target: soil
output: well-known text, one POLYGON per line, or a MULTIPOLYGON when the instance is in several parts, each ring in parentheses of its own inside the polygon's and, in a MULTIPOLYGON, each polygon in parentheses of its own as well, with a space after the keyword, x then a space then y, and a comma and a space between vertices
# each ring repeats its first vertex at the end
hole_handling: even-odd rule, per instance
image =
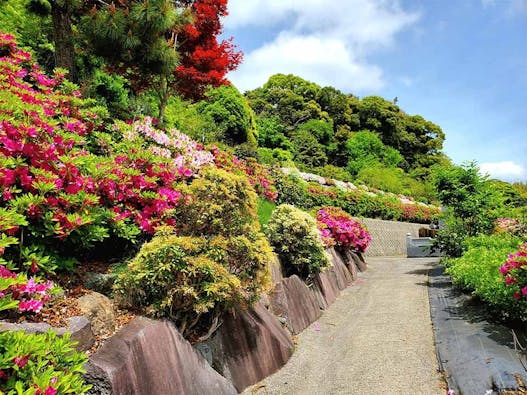
MULTIPOLYGON (((37 314, 30 314, 19 316, 0 315, 0 319, 10 322, 17 323, 27 322, 32 323, 45 323, 54 328, 64 327, 68 325, 67 319, 76 316, 82 315, 77 302, 78 298, 93 291, 84 287, 84 282, 88 273, 106 273, 110 272, 110 268, 109 264, 100 262, 87 262, 79 264, 76 268, 74 272, 64 272, 49 277, 49 279, 62 288, 63 294, 55 297, 55 300, 49 303, 37 314)), ((115 326, 114 330, 95 337, 96 340, 94 345, 88 352, 89 355, 101 347, 104 341, 112 336, 139 314, 137 312, 122 310, 115 307, 115 326)))

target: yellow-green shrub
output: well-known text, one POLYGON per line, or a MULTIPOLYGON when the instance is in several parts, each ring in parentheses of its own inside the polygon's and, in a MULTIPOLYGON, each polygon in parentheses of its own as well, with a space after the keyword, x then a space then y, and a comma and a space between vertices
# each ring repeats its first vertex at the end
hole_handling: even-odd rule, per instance
POLYGON ((116 298, 121 306, 143 308, 147 314, 157 317, 167 317, 174 321, 184 336, 190 335, 202 318, 209 322, 238 300, 243 300, 241 281, 225 267, 207 255, 205 248, 207 244, 205 238, 187 238, 175 236, 160 236, 143 245, 137 256, 130 261, 127 269, 118 278, 115 289, 116 298))
POLYGON ((319 272, 325 267, 329 265, 329 258, 325 251, 325 248, 315 219, 307 213, 293 206, 284 204, 277 207, 274 211, 267 225, 267 233, 270 241, 276 252, 279 256, 284 269, 288 275, 293 274, 299 274, 302 278, 307 279, 314 274, 319 272))
POLYGON ((180 233, 187 235, 220 234, 230 235, 237 234, 243 234, 257 218, 257 196, 245 176, 229 173, 223 170, 212 167, 201 171, 201 177, 197 178, 183 192, 188 196, 185 200, 176 210, 177 225, 180 233))

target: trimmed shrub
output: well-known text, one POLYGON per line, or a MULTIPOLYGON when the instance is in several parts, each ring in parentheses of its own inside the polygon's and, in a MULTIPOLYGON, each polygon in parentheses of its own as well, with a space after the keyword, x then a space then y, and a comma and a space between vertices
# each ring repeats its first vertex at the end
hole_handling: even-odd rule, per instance
POLYGON ((308 279, 330 264, 321 235, 317 227, 316 220, 307 213, 291 205, 280 205, 274 211, 267 225, 267 234, 272 245, 279 256, 281 262, 287 275, 297 274, 303 278, 308 279))
POLYGON ((0 332, 0 390, 1 394, 53 395, 72 394, 79 395, 85 393, 92 387, 84 384, 81 376, 83 372, 83 366, 87 361, 87 357, 83 354, 76 352, 71 341, 68 332, 61 337, 52 331, 42 334, 26 334, 21 331, 14 332, 10 331, 0 332))
POLYGON ((119 276, 116 286, 116 297, 121 306, 143 308, 147 314, 157 317, 167 317, 174 321, 183 335, 187 338, 205 313, 215 316, 242 298, 240 281, 223 266, 207 256, 205 249, 206 243, 205 238, 181 238, 176 236, 166 237, 160 236, 143 245, 137 256, 128 264, 128 268, 119 276))
POLYGON ((129 262, 127 270, 120 274, 115 287, 115 294, 120 305, 127 307, 142 308, 147 314, 157 317, 166 317, 174 321, 183 335, 188 338, 194 339, 206 333, 212 333, 222 312, 236 304, 250 304, 258 300, 260 294, 269 284, 270 275, 268 262, 272 259, 270 246, 261 233, 250 232, 246 235, 230 237, 219 236, 207 237, 188 237, 160 235, 144 245, 138 255, 129 262))
POLYGON ((186 197, 176 210, 175 215, 178 219, 177 226, 180 234, 189 235, 222 234, 226 235, 243 234, 257 218, 257 196, 246 177, 237 174, 229 173, 224 170, 211 167, 202 171, 202 177, 194 179, 190 185, 182 190, 186 197))

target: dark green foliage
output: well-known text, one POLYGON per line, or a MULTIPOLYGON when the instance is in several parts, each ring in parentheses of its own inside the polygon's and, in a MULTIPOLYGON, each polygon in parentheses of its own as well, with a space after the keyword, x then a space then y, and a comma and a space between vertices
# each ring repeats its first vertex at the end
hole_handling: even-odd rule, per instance
POLYGON ((324 149, 324 146, 318 142, 316 138, 310 132, 303 130, 293 133, 292 141, 294 148, 294 160, 309 167, 318 167, 323 166, 327 163, 328 159, 324 149))
POLYGON ((199 113, 212 119, 217 129, 216 135, 229 144, 237 144, 248 143, 255 147, 256 141, 254 119, 254 115, 243 96, 234 86, 230 85, 210 90, 207 94, 207 100, 199 103, 197 106, 199 113))
POLYGON ((130 117, 130 104, 129 100, 130 92, 127 79, 119 75, 106 73, 101 70, 96 70, 93 77, 84 93, 85 95, 96 99, 98 104, 107 108, 112 117, 120 119, 126 119, 130 117))
POLYGON ((166 0, 152 0, 147 2, 139 1, 131 1, 126 8, 113 5, 104 6, 96 12, 91 13, 82 19, 81 30, 90 50, 96 54, 103 57, 112 64, 117 65, 123 63, 139 72, 145 77, 152 76, 158 74, 169 75, 177 65, 177 53, 165 38, 165 34, 182 22, 174 4, 166 0))
POLYGON ((502 206, 502 199, 485 177, 480 177, 478 166, 474 163, 468 163, 462 166, 453 166, 438 170, 434 181, 438 198, 448 208, 443 217, 447 226, 439 233, 438 244, 448 256, 459 256, 462 252, 461 241, 467 237, 490 233, 494 226, 494 221, 498 215, 496 208, 502 206))

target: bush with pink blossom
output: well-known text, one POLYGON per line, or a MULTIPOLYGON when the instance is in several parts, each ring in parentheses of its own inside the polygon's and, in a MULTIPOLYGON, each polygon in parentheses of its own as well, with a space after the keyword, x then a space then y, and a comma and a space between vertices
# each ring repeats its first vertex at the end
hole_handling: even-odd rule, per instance
POLYGON ((326 207, 321 208, 317 213, 317 222, 322 235, 327 245, 330 246, 334 245, 340 250, 350 249, 359 252, 365 252, 371 240, 371 237, 368 231, 360 222, 353 220, 351 216, 338 207, 326 207))

